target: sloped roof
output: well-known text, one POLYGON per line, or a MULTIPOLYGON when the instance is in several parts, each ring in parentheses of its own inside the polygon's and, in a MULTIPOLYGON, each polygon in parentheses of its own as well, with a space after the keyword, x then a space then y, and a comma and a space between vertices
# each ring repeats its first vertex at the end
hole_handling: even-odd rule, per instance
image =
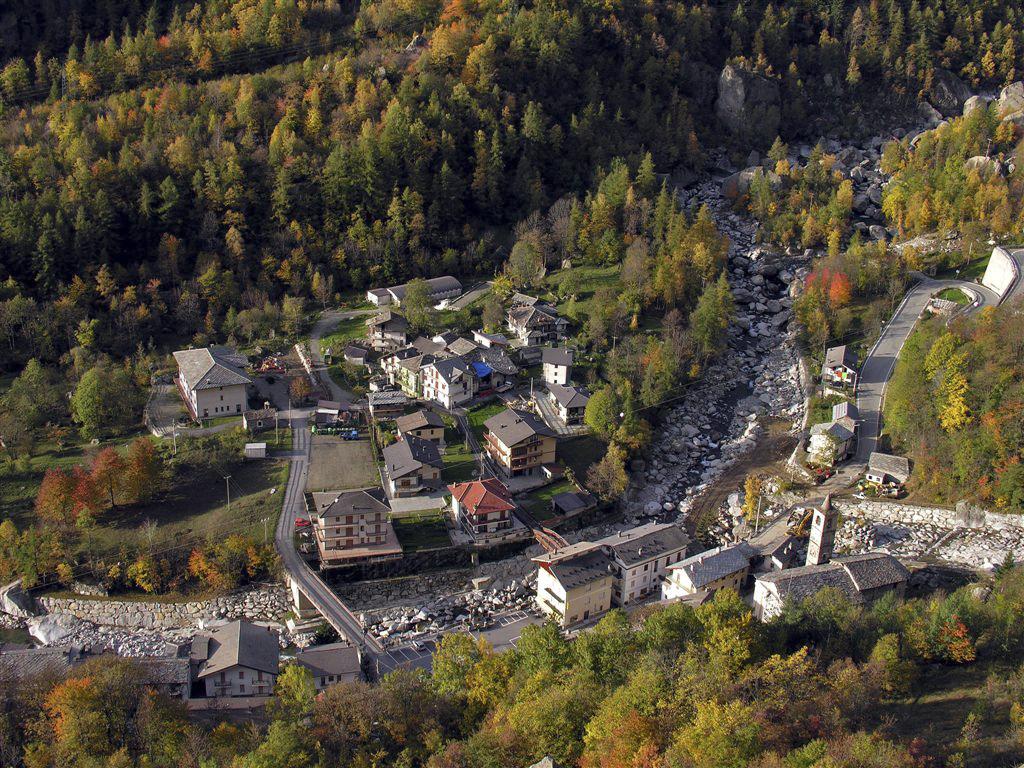
POLYGON ((365 321, 365 325, 369 327, 373 327, 389 325, 398 330, 405 330, 409 327, 406 319, 401 315, 390 309, 385 309, 365 321))
POLYGON ((451 383, 458 379, 462 375, 473 376, 472 369, 463 360, 453 357, 434 361, 432 364, 440 377, 446 382, 451 383))
POLYGON ((246 385, 252 382, 244 373, 245 358, 241 356, 234 350, 227 347, 214 346, 195 349, 180 350, 173 353, 179 369, 179 375, 184 385, 190 390, 199 390, 236 385, 246 385))
POLYGON ((588 583, 611 577, 611 559, 598 549, 591 549, 578 554, 551 563, 545 566, 567 591, 588 583))
POLYGON ((701 588, 727 576, 748 569, 753 558, 758 556, 758 551, 744 542, 714 548, 685 559, 668 567, 669 570, 683 570, 695 588, 701 588))
POLYGON ((869 457, 868 466, 869 470, 886 474, 891 476, 900 482, 905 482, 910 476, 910 464, 909 459, 905 457, 877 452, 872 452, 869 457))
MULTIPOLYGON (((434 295, 441 293, 452 291, 462 291, 462 285, 460 281, 452 276, 440 276, 442 277, 430 278, 425 281, 431 294, 434 295)), ((409 284, 406 283, 389 288, 388 290, 399 302, 405 297, 409 284)))
POLYGON ((859 418, 859 412, 857 406, 849 402, 846 401, 833 405, 832 416, 833 421, 838 421, 841 419, 848 418, 855 421, 859 418))
POLYGON ((555 435, 539 417, 528 411, 507 408, 506 410, 485 421, 485 428, 507 446, 513 446, 535 435, 554 437, 555 435))
POLYGON ((463 337, 458 337, 447 344, 447 348, 453 355, 460 356, 468 355, 476 350, 479 345, 472 341, 463 337))
POLYGON ((483 362, 493 370, 507 376, 515 375, 519 370, 518 366, 511 359, 504 349, 498 348, 478 348, 463 359, 471 361, 483 362))
POLYGON ((463 506, 468 514, 474 516, 514 509, 516 506, 507 487, 494 477, 486 479, 449 485, 448 489, 456 500, 463 506))
POLYGON ((575 492, 563 492, 553 496, 551 500, 552 505, 568 514, 589 508, 595 504, 594 498, 590 494, 575 492))
POLYGON ((337 642, 307 648, 296 653, 295 658, 296 662, 308 668, 314 676, 341 675, 358 674, 361 668, 359 651, 355 646, 342 642, 337 642))
POLYGON ((827 434, 831 436, 841 443, 849 440, 854 437, 854 433, 843 424, 838 422, 824 422, 812 426, 810 432, 811 435, 827 434))
POLYGON ((386 470, 389 477, 393 479, 403 477, 418 471, 425 465, 441 468, 443 463, 438 447, 435 443, 412 435, 406 435, 403 439, 385 447, 382 452, 386 470))
POLYGON ((562 320, 555 309, 546 305, 538 303, 532 306, 516 306, 509 310, 508 317, 514 325, 526 327, 534 327, 540 325, 545 325, 562 320))
POLYGON ((670 523, 649 523, 626 531, 621 531, 599 540, 594 543, 609 549, 617 560, 628 566, 658 557, 666 553, 685 548, 689 542, 689 536, 677 525, 670 523))
POLYGON ((316 492, 312 494, 315 508, 321 517, 331 516, 362 515, 373 513, 387 513, 391 510, 384 499, 383 490, 377 488, 347 491, 334 491, 316 492))
POLYGON ((541 357, 542 363, 559 366, 572 366, 574 359, 574 354, 572 350, 564 347, 543 347, 541 353, 541 357))
POLYGON ((279 669, 279 646, 277 634, 269 629, 241 620, 237 620, 213 630, 209 636, 209 654, 197 677, 201 679, 236 666, 241 666, 276 675, 279 669))
POLYGON ((756 580, 775 584, 780 597, 797 601, 804 599, 827 587, 832 587, 842 592, 854 603, 864 603, 863 592, 885 587, 891 587, 906 581, 910 572, 892 555, 882 552, 874 552, 839 559, 820 565, 810 565, 759 575, 756 580))
POLYGON ((438 414, 430 410, 422 409, 413 413, 401 416, 396 419, 396 426, 400 432, 404 432, 426 428, 444 428, 444 422, 438 414))
POLYGON ((585 389, 575 386, 568 386, 557 384, 547 384, 548 390, 557 402, 562 406, 566 408, 578 408, 585 407, 590 399, 590 395, 585 389))
POLYGON ((843 366, 853 369, 856 368, 857 359, 852 349, 845 345, 832 347, 827 350, 824 363, 824 368, 833 368, 843 366))

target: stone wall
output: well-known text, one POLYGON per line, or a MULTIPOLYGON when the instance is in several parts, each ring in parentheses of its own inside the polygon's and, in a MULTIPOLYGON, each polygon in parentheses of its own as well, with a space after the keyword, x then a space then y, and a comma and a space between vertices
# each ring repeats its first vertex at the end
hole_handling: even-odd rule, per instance
POLYGON ((167 629, 190 627, 212 619, 248 619, 256 621, 282 621, 290 609, 287 592, 281 585, 264 585, 257 589, 251 589, 207 600, 187 602, 156 602, 107 599, 82 596, 70 597, 57 597, 43 596, 36 598, 36 609, 43 614, 69 614, 96 624, 130 628, 167 629))
POLYGON ((1015 529, 1024 531, 1024 517, 991 512, 962 502, 955 508, 927 507, 894 503, 896 502, 860 500, 856 501, 837 501, 837 507, 848 516, 861 514, 874 521, 896 523, 908 523, 933 525, 945 528, 962 528, 985 529, 997 531, 1015 529))

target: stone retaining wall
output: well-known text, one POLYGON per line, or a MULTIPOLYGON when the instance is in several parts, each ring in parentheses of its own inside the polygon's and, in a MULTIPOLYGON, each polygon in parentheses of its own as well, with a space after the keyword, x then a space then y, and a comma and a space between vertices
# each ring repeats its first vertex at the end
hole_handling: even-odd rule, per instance
POLYGON ((207 600, 176 603, 115 600, 81 596, 72 598, 43 596, 36 598, 36 609, 43 614, 70 614, 83 620, 97 624, 130 628, 169 629, 195 626, 201 621, 215 619, 248 619, 256 621, 281 621, 290 609, 287 590, 278 585, 266 585, 256 589, 251 589, 207 600))
POLYGON ((1024 529, 1024 517, 995 513, 961 502, 955 509, 909 505, 891 502, 858 500, 858 501, 837 501, 837 507, 847 515, 861 514, 874 521, 897 523, 931 524, 945 528, 983 528, 991 530, 1024 529))

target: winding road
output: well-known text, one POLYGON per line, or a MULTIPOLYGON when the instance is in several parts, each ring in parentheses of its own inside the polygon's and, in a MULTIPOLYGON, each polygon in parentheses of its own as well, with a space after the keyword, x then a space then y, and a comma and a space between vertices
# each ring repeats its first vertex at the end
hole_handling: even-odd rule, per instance
POLYGON ((934 280, 921 275, 918 283, 909 290, 890 321, 885 325, 879 338, 871 349, 861 369, 857 387, 857 404, 861 422, 858 431, 857 449, 854 459, 844 470, 844 476, 851 468, 857 473, 866 465, 872 452, 876 450, 881 428, 881 411, 887 385, 901 351, 932 296, 946 288, 962 288, 977 297, 966 311, 975 312, 987 306, 995 306, 1004 301, 1015 300, 1024 294, 1024 249, 1012 249, 1007 252, 1016 265, 1017 278, 1003 297, 987 287, 976 283, 957 280, 934 280))

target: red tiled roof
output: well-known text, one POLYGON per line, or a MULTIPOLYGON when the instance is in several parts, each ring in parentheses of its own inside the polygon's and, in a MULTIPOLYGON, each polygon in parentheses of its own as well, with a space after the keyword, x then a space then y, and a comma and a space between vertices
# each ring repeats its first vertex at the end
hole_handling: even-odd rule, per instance
POLYGON ((492 478, 462 483, 448 486, 449 490, 455 499, 466 508, 466 513, 472 515, 478 515, 487 513, 514 509, 515 505, 506 486, 496 479, 492 478))

